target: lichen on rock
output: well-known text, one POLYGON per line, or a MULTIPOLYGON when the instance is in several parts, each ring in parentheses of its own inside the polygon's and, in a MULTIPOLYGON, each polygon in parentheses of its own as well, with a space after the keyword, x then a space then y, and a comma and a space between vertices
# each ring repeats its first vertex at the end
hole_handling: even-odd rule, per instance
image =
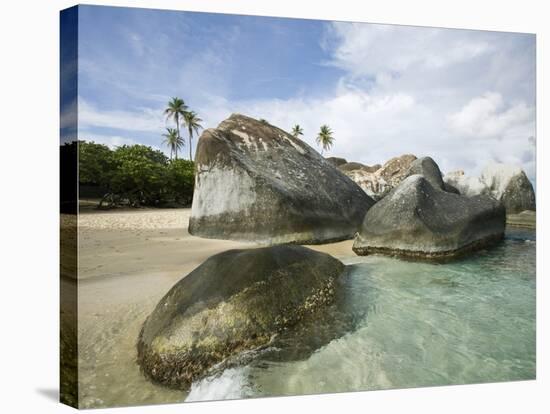
POLYGON ((189 233, 202 237, 253 241, 271 244, 296 243, 319 243, 352 238, 359 227, 366 211, 375 203, 357 185, 303 141, 272 125, 238 114, 233 114, 216 128, 204 131, 199 140, 196 157, 196 182, 189 228, 189 233))
POLYGON ((227 251, 213 256, 176 284, 158 304, 143 326, 138 341, 138 361, 144 373, 154 381, 171 387, 185 388, 216 364, 241 352, 267 346, 276 335, 292 329, 314 315, 333 301, 335 282, 343 272, 345 267, 341 262, 326 254, 313 251, 304 247, 287 245, 253 249, 227 251))

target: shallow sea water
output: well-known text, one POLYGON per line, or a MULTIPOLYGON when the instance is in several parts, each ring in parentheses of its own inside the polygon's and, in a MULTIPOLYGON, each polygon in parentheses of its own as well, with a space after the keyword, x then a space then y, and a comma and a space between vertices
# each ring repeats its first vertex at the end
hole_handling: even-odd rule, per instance
POLYGON ((536 374, 536 275, 535 264, 536 238, 535 231, 509 228, 505 240, 495 248, 477 253, 467 258, 444 264, 410 262, 379 256, 359 257, 351 256, 343 261, 352 266, 342 279, 337 302, 329 312, 327 326, 312 326, 303 334, 285 338, 278 344, 241 363, 235 363, 193 384, 185 401, 190 401, 385 389, 534 379, 536 374))

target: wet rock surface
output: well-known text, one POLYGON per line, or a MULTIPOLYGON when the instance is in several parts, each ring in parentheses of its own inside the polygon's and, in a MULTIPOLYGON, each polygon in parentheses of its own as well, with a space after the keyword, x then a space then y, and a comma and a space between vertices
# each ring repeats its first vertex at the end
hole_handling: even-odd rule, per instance
POLYGON ((185 388, 215 365, 242 352, 267 346, 279 335, 287 335, 289 330, 299 329, 300 325, 309 326, 318 312, 332 303, 335 295, 335 284, 346 268, 341 262, 327 254, 316 252, 301 246, 287 246, 227 251, 211 257, 196 269, 177 283, 160 301, 145 322, 138 339, 138 361, 144 373, 154 381, 175 388, 185 388))
POLYGON ((473 250, 479 249, 500 240, 504 236, 505 222, 505 211, 502 204, 489 196, 466 197, 436 188, 423 176, 415 174, 408 177, 385 197, 370 209, 354 242, 353 249, 356 254, 363 255, 377 253, 422 259, 435 259, 452 258, 473 250))

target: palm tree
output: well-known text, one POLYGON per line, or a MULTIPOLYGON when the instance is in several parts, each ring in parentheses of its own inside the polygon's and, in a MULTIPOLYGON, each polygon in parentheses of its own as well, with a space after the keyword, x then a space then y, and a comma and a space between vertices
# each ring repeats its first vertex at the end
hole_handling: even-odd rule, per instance
POLYGON ((292 134, 295 138, 299 138, 299 136, 303 135, 303 129, 299 126, 301 125, 296 124, 292 129, 292 134))
MULTIPOLYGON (((183 117, 188 108, 183 100, 177 97, 173 97, 168 103, 167 107, 164 112, 167 118, 174 118, 176 125, 176 130, 178 139, 180 139, 180 127, 179 122, 181 117, 183 117)), ((177 152, 176 157, 177 159, 177 152)))
POLYGON ((193 133, 199 135, 199 130, 203 128, 200 124, 202 121, 194 111, 186 111, 184 114, 184 121, 188 129, 189 135, 189 158, 192 162, 192 143, 193 133))
POLYGON ((316 139, 317 144, 322 146, 321 156, 322 155, 324 150, 329 150, 332 146, 334 142, 333 132, 328 125, 322 125, 320 129, 320 131, 316 139))
POLYGON ((177 154, 178 150, 185 145, 184 141, 178 134, 177 130, 172 128, 166 128, 167 133, 162 135, 165 137, 163 144, 166 144, 170 149, 170 158, 171 160, 174 153, 176 160, 177 158, 177 154))

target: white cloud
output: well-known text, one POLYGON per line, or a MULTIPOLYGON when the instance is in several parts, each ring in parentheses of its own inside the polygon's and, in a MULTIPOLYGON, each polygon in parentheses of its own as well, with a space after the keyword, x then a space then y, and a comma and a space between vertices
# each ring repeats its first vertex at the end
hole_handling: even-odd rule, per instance
POLYGON ((329 64, 345 69, 355 76, 372 75, 405 71, 414 66, 430 69, 437 69, 471 59, 491 50, 490 43, 484 40, 472 38, 467 31, 462 31, 460 36, 456 36, 457 32, 444 29, 426 28, 407 26, 353 23, 337 23, 330 24, 327 36, 323 44, 326 49, 334 48, 332 52, 333 57, 329 64))
POLYGON ((163 110, 161 107, 157 108, 139 108, 135 111, 113 110, 100 110, 80 97, 78 103, 78 122, 79 128, 95 128, 99 127, 135 131, 159 132, 164 130, 166 124, 166 120, 163 116, 163 110))
POLYGON ((448 119, 451 129, 458 135, 473 138, 504 138, 509 137, 522 139, 531 136, 534 132, 534 119, 535 111, 533 107, 529 107, 523 102, 519 102, 507 108, 503 98, 499 93, 489 92, 471 100, 457 112, 449 115, 448 119))

